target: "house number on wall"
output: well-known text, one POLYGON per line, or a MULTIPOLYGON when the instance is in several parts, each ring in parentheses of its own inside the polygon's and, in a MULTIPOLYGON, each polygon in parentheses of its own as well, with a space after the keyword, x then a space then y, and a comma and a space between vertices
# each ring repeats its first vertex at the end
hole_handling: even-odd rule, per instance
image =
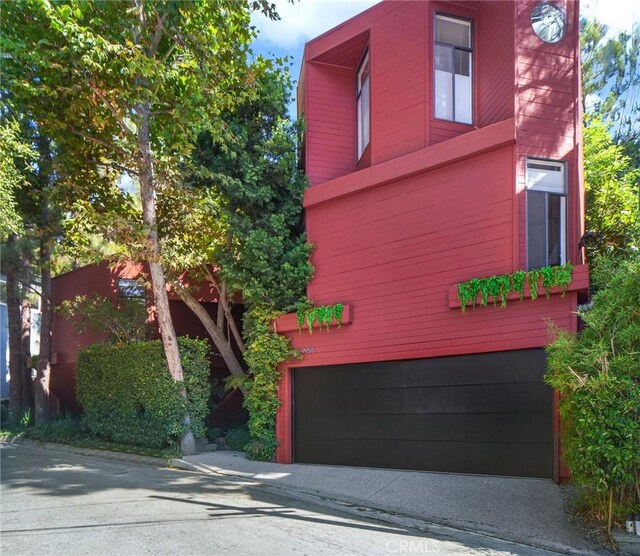
POLYGON ((299 352, 303 354, 312 354, 316 352, 316 351, 315 347, 311 346, 307 347, 304 347, 299 349, 299 352))

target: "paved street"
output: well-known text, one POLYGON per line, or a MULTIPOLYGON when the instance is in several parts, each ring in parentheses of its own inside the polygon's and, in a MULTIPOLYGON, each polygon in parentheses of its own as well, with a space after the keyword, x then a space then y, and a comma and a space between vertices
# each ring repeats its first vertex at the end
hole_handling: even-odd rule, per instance
POLYGON ((77 554, 116 554, 120 555, 161 554, 276 554, 341 555, 388 554, 543 555, 551 553, 485 537, 437 527, 428 533, 402 526, 356 517, 315 501, 289 497, 266 487, 254 486, 237 479, 219 479, 192 473, 111 461, 25 446, 2 444, 1 553, 14 555, 77 554))

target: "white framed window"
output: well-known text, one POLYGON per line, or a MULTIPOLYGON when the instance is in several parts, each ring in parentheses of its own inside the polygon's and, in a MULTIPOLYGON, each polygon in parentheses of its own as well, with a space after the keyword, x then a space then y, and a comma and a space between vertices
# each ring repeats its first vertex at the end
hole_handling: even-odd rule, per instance
POLYGON ((566 262, 567 242, 567 196, 566 163, 559 161, 553 161, 541 159, 526 158, 526 167, 527 268, 531 269, 549 265, 561 265, 566 262))
POLYGON ((357 76, 356 94, 357 104, 357 155, 359 160, 370 141, 370 71, 369 52, 367 51, 358 69, 357 76))
POLYGON ((469 124, 473 123, 473 58, 471 21, 440 14, 436 14, 434 29, 434 112, 436 118, 469 124))

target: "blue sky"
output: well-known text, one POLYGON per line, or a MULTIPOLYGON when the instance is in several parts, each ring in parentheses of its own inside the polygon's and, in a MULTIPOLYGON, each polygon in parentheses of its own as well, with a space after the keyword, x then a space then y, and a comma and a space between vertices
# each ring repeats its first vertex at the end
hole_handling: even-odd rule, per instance
MULTIPOLYGON (((260 33, 254 45, 254 52, 277 57, 288 56, 293 58, 292 77, 297 80, 303 51, 305 43, 378 2, 378 0, 294 0, 293 4, 284 0, 274 0, 281 17, 281 21, 270 21, 260 14, 254 14, 253 23, 260 33)), ((640 2, 636 0, 582 0, 581 5, 581 14, 590 17, 594 16, 600 21, 608 25, 612 34, 624 30, 630 31, 633 24, 640 22, 640 2)), ((292 103, 291 110, 295 113, 295 104, 292 103)))

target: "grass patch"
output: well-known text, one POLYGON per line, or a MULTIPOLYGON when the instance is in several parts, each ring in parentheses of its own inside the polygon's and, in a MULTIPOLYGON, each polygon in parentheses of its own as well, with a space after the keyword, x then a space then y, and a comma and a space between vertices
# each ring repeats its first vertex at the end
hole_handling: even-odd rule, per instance
POLYGON ((20 425, 16 425, 12 427, 4 427, 0 432, 0 438, 13 437, 21 437, 43 442, 49 442, 65 444, 79 447, 157 457, 167 459, 181 456, 178 445, 167 448, 155 448, 115 442, 99 438, 92 434, 86 425, 84 419, 80 418, 64 417, 65 418, 52 419, 49 423, 27 427, 20 425))

